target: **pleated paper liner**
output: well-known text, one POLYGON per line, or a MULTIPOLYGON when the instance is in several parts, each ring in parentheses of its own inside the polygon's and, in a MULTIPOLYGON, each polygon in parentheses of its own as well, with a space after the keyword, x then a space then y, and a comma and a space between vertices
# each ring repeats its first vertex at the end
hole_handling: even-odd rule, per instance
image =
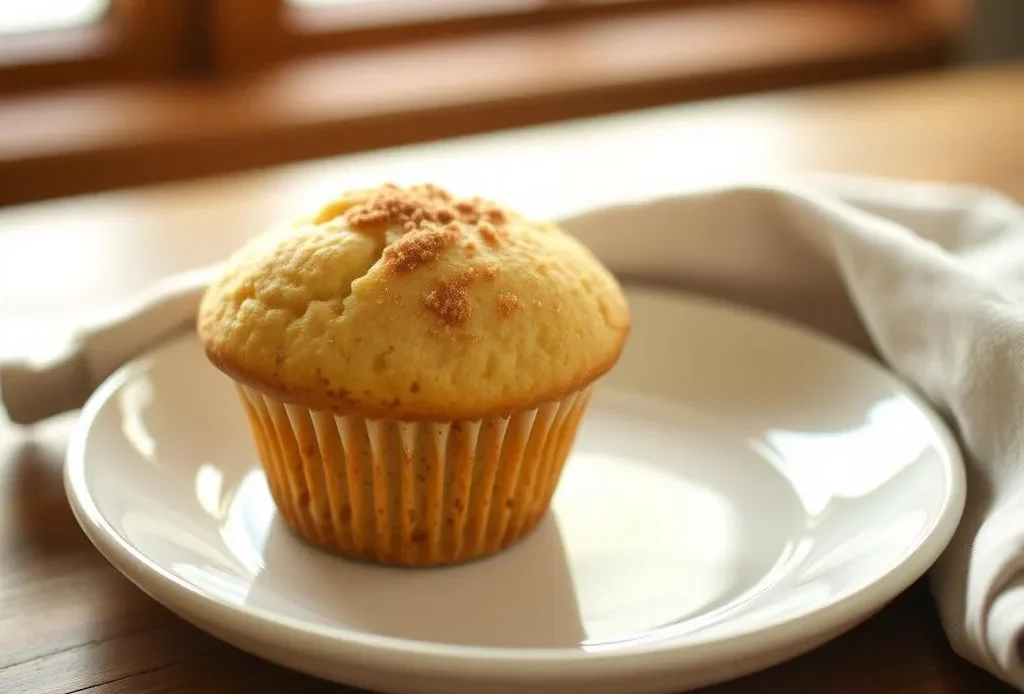
POLYGON ((559 401, 507 417, 445 423, 373 420, 318 411, 282 402, 239 383, 238 387, 276 507, 289 528, 304 540, 344 556, 388 565, 431 566, 461 563, 491 555, 515 543, 537 526, 548 510, 592 389, 578 391, 559 401))

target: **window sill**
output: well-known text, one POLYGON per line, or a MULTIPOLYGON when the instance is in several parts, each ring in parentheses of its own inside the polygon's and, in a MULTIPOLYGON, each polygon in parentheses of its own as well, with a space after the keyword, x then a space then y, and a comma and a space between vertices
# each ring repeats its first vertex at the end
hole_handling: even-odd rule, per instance
POLYGON ((520 29, 499 34, 306 59, 236 81, 185 85, 112 86, 0 98, 5 137, 0 140, 0 205, 233 171, 343 153, 674 102, 938 66, 947 62, 951 38, 950 28, 903 3, 856 0, 773 0, 671 10, 632 18, 592 19, 569 25, 520 29))

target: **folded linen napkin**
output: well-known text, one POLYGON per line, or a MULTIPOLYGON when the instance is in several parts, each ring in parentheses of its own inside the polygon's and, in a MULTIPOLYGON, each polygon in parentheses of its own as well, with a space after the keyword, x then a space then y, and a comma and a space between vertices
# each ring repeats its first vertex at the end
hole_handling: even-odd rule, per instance
MULTIPOLYGON (((561 220, 619 274, 664 281, 784 313, 873 353, 919 390, 954 424, 964 448, 969 489, 964 517, 950 545, 931 570, 930 580, 946 634, 956 652, 1024 692, 1024 461, 1024 235, 1024 208, 993 192, 961 186, 825 177, 782 182, 732 185, 592 209, 561 220)), ((214 267, 169 280, 103 323, 86 326, 51 360, 0 363, 1 395, 12 420, 24 423, 77 407, 114 368, 193 320, 198 298, 214 267)))

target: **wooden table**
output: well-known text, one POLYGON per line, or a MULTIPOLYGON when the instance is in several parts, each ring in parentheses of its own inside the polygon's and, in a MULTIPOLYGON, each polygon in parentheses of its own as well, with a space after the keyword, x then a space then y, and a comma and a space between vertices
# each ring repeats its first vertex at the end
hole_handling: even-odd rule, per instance
MULTIPOLYGON (((973 182, 991 185, 1024 199, 1024 67, 1008 67, 747 98, 646 112, 306 164, 219 179, 0 210, 0 353, 43 348, 62 325, 129 296, 169 273, 219 259, 242 239, 328 190, 380 179, 426 178, 497 195, 537 213, 560 213, 609 195, 645 196, 673 187, 781 170, 808 169, 973 182)), ((0 692, 119 694, 341 691, 336 687, 268 665, 222 644, 171 615, 110 568, 79 531, 65 501, 61 483, 61 460, 74 412, 30 429, 0 422, 0 692)), ((1011 691, 957 657, 947 646, 925 587, 917 584, 871 621, 819 650, 771 670, 706 691, 716 694, 780 693, 791 694, 980 694, 1011 691)))

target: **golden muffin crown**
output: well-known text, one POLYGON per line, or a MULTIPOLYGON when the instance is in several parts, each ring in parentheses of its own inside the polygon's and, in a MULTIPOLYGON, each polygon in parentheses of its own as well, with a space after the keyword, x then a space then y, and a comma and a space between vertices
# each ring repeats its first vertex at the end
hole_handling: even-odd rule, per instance
POLYGON ((461 199, 434 185, 386 186, 346 193, 311 217, 255 237, 228 260, 222 276, 207 289, 200 307, 197 330, 211 361, 234 378, 287 401, 344 414, 405 419, 471 419, 535 407, 584 386, 605 373, 617 361, 629 329, 629 311, 618 282, 584 245, 552 224, 531 221, 495 203, 477 198, 461 199))

